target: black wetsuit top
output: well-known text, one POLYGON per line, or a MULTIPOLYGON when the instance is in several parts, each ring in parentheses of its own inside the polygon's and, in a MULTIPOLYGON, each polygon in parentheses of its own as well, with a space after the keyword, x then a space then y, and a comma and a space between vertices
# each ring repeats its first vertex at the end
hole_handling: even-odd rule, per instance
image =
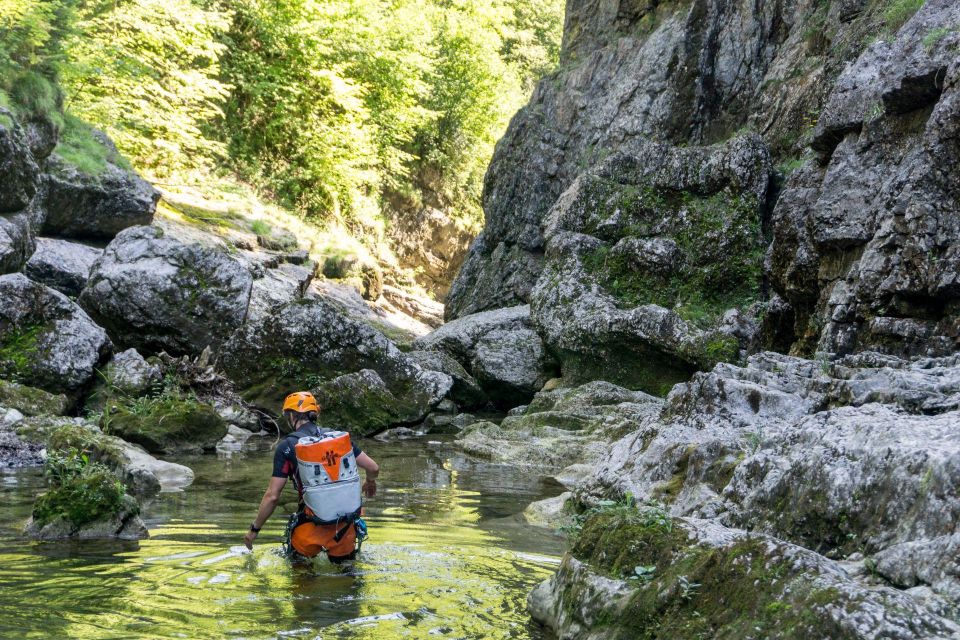
MULTIPOLYGON (((300 437, 313 437, 335 430, 319 426, 311 422, 303 425, 300 429, 286 436, 277 446, 275 451, 272 477, 292 479, 302 502, 302 483, 299 476, 298 467, 295 451, 295 446, 300 437)), ((363 451, 353 443, 353 452, 355 457, 359 457, 363 451)))

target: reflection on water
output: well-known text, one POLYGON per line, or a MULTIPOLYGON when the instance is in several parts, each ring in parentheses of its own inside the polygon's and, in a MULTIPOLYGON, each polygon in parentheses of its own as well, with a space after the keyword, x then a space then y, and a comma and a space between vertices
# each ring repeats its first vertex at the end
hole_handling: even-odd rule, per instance
POLYGON ((178 460, 194 468, 197 481, 183 493, 164 494, 144 510, 151 538, 137 543, 102 542, 34 543, 19 538, 19 531, 43 482, 36 470, 0 477, 0 637, 135 638, 429 638, 539 638, 525 611, 525 594, 555 568, 563 543, 549 534, 523 525, 517 515, 528 502, 556 492, 520 471, 467 461, 443 445, 409 442, 393 444, 360 443, 381 465, 380 494, 366 504, 371 536, 354 565, 341 568, 320 560, 307 567, 292 567, 277 554, 285 520, 279 513, 264 527, 252 554, 241 547, 241 538, 255 512, 270 471, 271 453, 266 451, 228 459, 209 457, 178 460))

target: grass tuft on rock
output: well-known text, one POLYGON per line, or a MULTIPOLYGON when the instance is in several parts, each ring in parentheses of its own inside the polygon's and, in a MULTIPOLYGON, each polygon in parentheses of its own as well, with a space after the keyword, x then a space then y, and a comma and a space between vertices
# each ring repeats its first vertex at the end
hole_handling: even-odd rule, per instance
POLYGON ((75 167, 78 171, 93 176, 97 176, 105 172, 112 157, 110 150, 95 138, 91 127, 74 116, 67 114, 64 119, 64 130, 55 152, 66 162, 75 167))
POLYGON ((100 425, 104 432, 140 445, 152 453, 168 453, 185 449, 212 449, 226 434, 228 426, 210 404, 199 401, 194 395, 167 388, 159 395, 134 398, 116 398, 108 402, 101 417, 100 425))
POLYGON ((89 456, 75 449, 63 453, 54 451, 48 457, 45 467, 45 472, 51 488, 36 499, 32 514, 36 524, 42 526, 59 519, 67 520, 75 529, 97 520, 110 517, 118 513, 122 507, 125 490, 118 476, 107 466, 90 460, 89 456))

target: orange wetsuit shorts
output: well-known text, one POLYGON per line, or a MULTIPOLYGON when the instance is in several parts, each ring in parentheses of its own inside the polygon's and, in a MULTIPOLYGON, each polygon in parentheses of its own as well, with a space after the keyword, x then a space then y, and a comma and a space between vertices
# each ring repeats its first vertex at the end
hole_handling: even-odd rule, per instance
POLYGON ((356 529, 353 523, 321 525, 305 522, 294 529, 291 536, 291 544, 296 551, 302 555, 311 558, 316 556, 322 551, 326 551, 330 560, 341 560, 353 557, 355 551, 356 535, 356 529), (336 533, 346 528, 339 541, 335 540, 336 533))

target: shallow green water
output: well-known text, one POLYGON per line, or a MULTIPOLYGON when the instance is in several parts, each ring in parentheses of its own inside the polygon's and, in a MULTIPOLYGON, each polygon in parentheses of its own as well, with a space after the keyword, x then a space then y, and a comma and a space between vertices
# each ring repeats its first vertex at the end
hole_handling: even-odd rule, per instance
POLYGON ((383 444, 368 441, 360 443, 382 466, 379 495, 366 504, 371 536, 352 568, 336 567, 322 560, 307 568, 291 567, 277 552, 286 519, 277 513, 262 531, 253 554, 241 554, 241 537, 253 516, 270 472, 271 452, 265 451, 222 460, 212 456, 179 459, 196 471, 196 482, 184 492, 163 494, 144 509, 151 538, 137 543, 101 542, 33 543, 18 534, 43 483, 36 470, 0 476, 0 637, 131 638, 540 638, 526 613, 525 598, 530 589, 554 570, 562 552, 562 540, 522 524, 517 515, 529 501, 558 493, 534 476, 467 460, 444 445, 415 442, 383 444))

